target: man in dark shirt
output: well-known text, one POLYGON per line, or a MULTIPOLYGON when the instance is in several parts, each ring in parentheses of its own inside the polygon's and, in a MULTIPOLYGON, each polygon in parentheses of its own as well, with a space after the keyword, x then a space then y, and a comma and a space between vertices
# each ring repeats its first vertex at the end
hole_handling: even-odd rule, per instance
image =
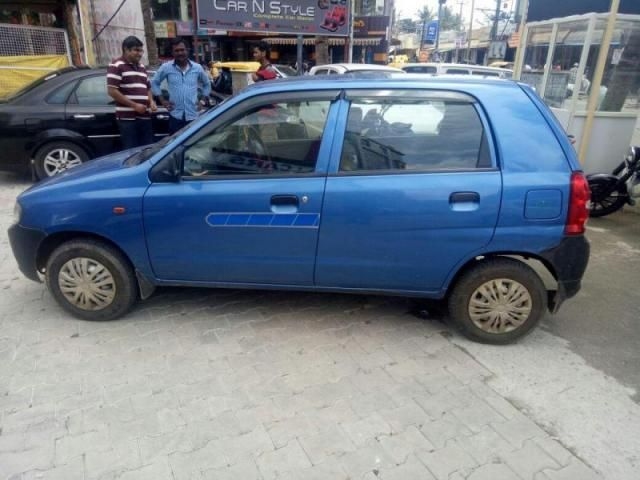
POLYGON ((260 63, 260 66, 256 72, 251 75, 254 82, 274 79, 279 77, 269 61, 269 55, 270 47, 268 43, 264 41, 260 41, 257 46, 253 48, 253 56, 256 61, 260 63))
POLYGON ((153 135, 151 118, 149 112, 157 109, 150 90, 150 84, 145 66, 140 63, 143 52, 143 43, 133 35, 123 40, 122 49, 122 56, 113 60, 107 69, 107 87, 108 93, 116 102, 116 117, 120 131, 122 146, 126 149, 153 143, 153 135))

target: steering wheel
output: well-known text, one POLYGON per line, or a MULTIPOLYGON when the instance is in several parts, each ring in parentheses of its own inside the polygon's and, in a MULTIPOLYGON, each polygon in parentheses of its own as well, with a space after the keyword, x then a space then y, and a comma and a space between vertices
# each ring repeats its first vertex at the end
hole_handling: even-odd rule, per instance
POLYGON ((245 127, 241 133, 241 137, 245 144, 247 152, 251 154, 255 157, 257 161, 262 163, 261 168, 268 169, 272 168, 272 162, 268 151, 264 143, 260 137, 259 133, 255 127, 245 127))

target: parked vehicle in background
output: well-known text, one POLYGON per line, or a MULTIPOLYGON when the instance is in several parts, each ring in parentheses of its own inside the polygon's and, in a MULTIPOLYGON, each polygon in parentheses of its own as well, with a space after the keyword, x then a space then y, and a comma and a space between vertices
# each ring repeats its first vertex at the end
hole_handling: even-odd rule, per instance
POLYGON ((516 340, 532 330, 547 310, 553 312, 579 291, 590 248, 584 236, 589 190, 569 140, 550 110, 529 87, 513 82, 473 78, 396 76, 385 79, 384 74, 376 78, 327 77, 286 79, 253 85, 172 136, 153 145, 108 156, 49 179, 18 196, 9 239, 20 269, 30 280, 44 279, 57 302, 75 316, 89 320, 110 320, 126 314, 140 298, 148 298, 157 286, 184 286, 279 289, 398 295, 448 300, 450 316, 466 336, 482 342, 501 344, 516 340))
POLYGON ((351 63, 338 63, 334 64, 318 65, 311 68, 308 75, 324 75, 345 74, 347 73, 357 75, 376 73, 404 73, 400 69, 384 65, 351 63))
POLYGON ((635 205, 640 195, 640 147, 630 147, 629 151, 624 160, 614 170, 611 174, 598 173, 588 175, 587 178, 591 192, 591 217, 598 217, 606 216, 623 208, 625 204, 635 205))
POLYGON ((468 75, 503 78, 510 79, 513 75, 513 71, 508 69, 466 64, 442 63, 405 63, 399 67, 407 73, 421 73, 441 75, 468 75))
MULTIPOLYGON (((119 129, 116 122, 114 104, 106 89, 106 69, 94 69, 78 67, 69 67, 47 74, 13 95, 0 101, 0 170, 27 172, 32 165, 37 179, 43 179, 77 166, 90 159, 121 150, 119 129)), ((161 108, 152 114, 154 137, 159 140, 168 133, 168 114, 165 109, 161 108)))

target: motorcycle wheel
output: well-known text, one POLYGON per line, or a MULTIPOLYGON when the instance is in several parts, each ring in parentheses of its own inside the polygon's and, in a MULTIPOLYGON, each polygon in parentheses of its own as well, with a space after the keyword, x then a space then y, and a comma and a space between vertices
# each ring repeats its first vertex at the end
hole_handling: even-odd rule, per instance
POLYGON ((620 210, 627 202, 627 196, 626 192, 617 190, 619 189, 610 190, 610 184, 596 180, 588 182, 591 190, 591 202, 590 217, 602 217, 620 210))

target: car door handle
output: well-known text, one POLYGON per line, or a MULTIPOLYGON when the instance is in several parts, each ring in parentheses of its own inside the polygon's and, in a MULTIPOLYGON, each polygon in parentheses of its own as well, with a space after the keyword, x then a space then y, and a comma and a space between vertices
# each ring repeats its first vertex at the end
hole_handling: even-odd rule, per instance
POLYGON ((299 198, 295 195, 275 195, 271 197, 271 211, 274 213, 285 214, 296 213, 298 209, 299 203, 299 198))
POLYGON ((72 116, 74 117, 72 118, 79 120, 87 120, 94 119, 96 115, 92 114, 76 114, 72 116))
POLYGON ((476 192, 455 192, 450 195, 450 203, 463 202, 480 202, 480 195, 476 192))
POLYGON ((452 192, 449 198, 449 203, 452 210, 457 211, 469 211, 478 210, 480 202, 480 197, 479 193, 475 192, 452 192))
POLYGON ((156 119, 161 120, 167 120, 169 119, 169 115, 162 114, 158 114, 157 116, 156 114, 156 119))

